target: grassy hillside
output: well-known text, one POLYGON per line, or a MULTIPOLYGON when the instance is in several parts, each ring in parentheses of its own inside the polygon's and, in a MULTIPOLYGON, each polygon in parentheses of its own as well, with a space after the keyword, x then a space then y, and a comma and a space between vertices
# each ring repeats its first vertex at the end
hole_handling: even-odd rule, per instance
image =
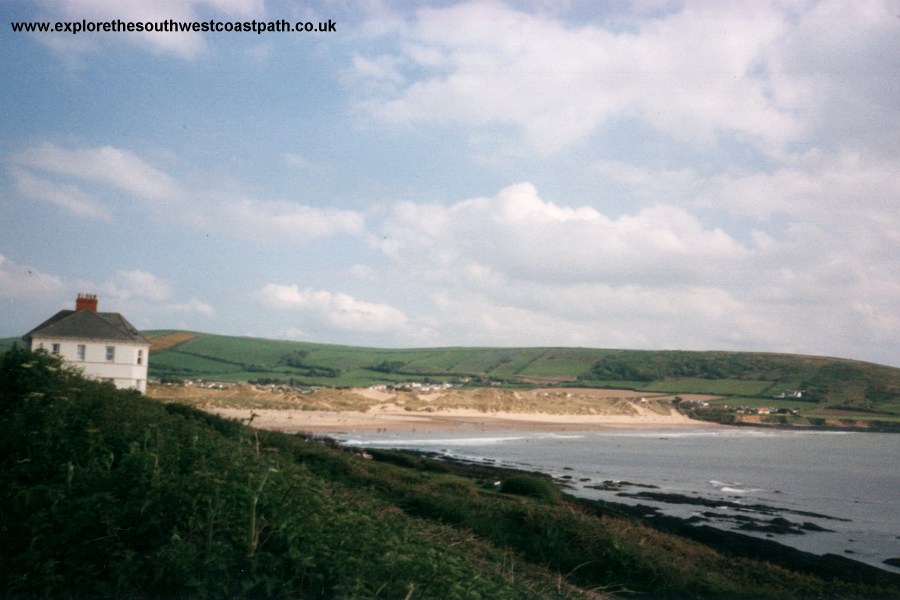
POLYGON ((896 597, 900 590, 893 583, 849 582, 835 577, 800 573, 750 559, 726 556, 698 543, 662 532, 602 506, 589 506, 564 496, 547 479, 492 471, 485 478, 503 480, 499 488, 453 470, 444 463, 397 453, 382 453, 374 460, 317 442, 253 429, 179 405, 162 405, 139 395, 81 378, 48 355, 9 351, 0 362, 0 592, 5 597, 135 597, 258 598, 263 597, 428 598, 784 597, 896 597))
POLYGON ((153 343, 151 350, 151 374, 156 376, 233 381, 272 379, 300 384, 331 386, 358 386, 428 379, 484 385, 488 381, 509 386, 579 385, 593 387, 617 387, 656 392, 723 395, 732 405, 788 407, 799 411, 803 419, 877 418, 883 420, 900 419, 900 369, 868 363, 825 357, 739 352, 638 351, 573 348, 469 348, 379 349, 211 335, 185 332, 157 331, 146 333, 153 343), (790 394, 800 391, 802 397, 791 403, 790 394), (779 394, 788 396, 788 400, 774 400, 779 394))

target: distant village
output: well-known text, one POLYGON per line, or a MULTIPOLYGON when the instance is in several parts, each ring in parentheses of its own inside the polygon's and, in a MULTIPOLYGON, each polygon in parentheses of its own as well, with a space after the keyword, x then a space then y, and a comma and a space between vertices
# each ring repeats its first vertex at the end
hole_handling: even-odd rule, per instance
MULTIPOLYGON (((699 400, 682 399, 679 395, 673 399, 673 404, 680 405, 690 409, 713 409, 724 412, 728 412, 740 415, 772 415, 776 414, 785 415, 798 415, 799 411, 792 408, 780 407, 758 406, 719 404, 714 405, 707 401, 699 400)), ((773 399, 783 400, 788 399, 798 400, 803 398, 803 391, 789 391, 787 392, 782 392, 774 396, 773 399)))
MULTIPOLYGON (((428 393, 446 391, 450 389, 460 387, 469 381, 464 379, 462 383, 426 383, 413 381, 390 384, 382 384, 371 386, 367 389, 386 392, 405 392, 428 393)), ((302 393, 306 394, 313 393, 324 386, 296 385, 280 382, 270 382, 266 380, 254 380, 247 383, 257 390, 262 391, 289 393, 302 393)), ((205 389, 226 390, 242 383, 185 379, 164 379, 150 382, 165 385, 192 387, 205 389)))

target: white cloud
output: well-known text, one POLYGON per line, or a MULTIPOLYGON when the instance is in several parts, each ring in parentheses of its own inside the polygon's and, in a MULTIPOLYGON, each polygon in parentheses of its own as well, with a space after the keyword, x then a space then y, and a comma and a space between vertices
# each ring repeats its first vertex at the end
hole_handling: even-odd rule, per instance
POLYGON ((296 284, 288 285, 269 283, 257 295, 264 304, 271 307, 293 311, 309 318, 321 319, 329 326, 336 329, 369 332, 388 332, 406 327, 408 319, 404 313, 388 305, 357 300, 350 295, 319 290, 300 289, 296 284))
POLYGON ((181 302, 176 285, 167 278, 141 269, 118 271, 111 279, 100 282, 80 281, 72 286, 80 291, 97 294, 101 310, 121 312, 135 324, 140 327, 160 327, 166 324, 173 315, 183 317, 188 316, 215 317, 216 311, 212 306, 194 297, 181 302))
POLYGON ((63 208, 76 216, 96 219, 108 222, 112 220, 110 213, 96 200, 77 186, 72 184, 58 183, 34 176, 24 169, 15 167, 10 170, 15 183, 15 190, 24 197, 51 203, 63 208))
MULTIPOLYGON (((710 227, 685 209, 658 204, 613 219, 589 206, 564 206, 542 199, 531 184, 519 184, 503 189, 494 197, 465 200, 449 205, 398 203, 382 225, 390 234, 379 244, 403 278, 431 291, 431 306, 421 304, 412 319, 428 343, 532 344, 704 349, 748 348, 872 357, 886 354, 900 333, 895 304, 900 292, 900 263, 896 260, 897 229, 878 229, 867 218, 848 220, 839 227, 811 219, 768 232, 756 231, 742 244, 718 227, 710 227)), ((701 185, 687 177, 674 176, 673 181, 701 185)), ((622 168, 626 176, 642 177, 622 168)))
POLYGON ((167 281, 151 273, 140 270, 121 271, 118 275, 119 296, 123 301, 133 298, 157 302, 169 299, 172 295, 172 285, 167 281))
POLYGON ((59 277, 44 273, 33 267, 19 264, 0 254, 0 297, 14 299, 27 299, 36 300, 58 295, 64 286, 62 281, 59 277))
POLYGON ((101 310, 124 311, 129 314, 154 312, 162 307, 163 312, 199 314, 205 316, 212 316, 216 313, 212 307, 193 297, 183 303, 176 302, 168 303, 175 295, 174 286, 170 281, 147 271, 136 269, 117 272, 113 278, 105 281, 66 280, 58 276, 44 273, 33 267, 17 264, 0 253, 0 297, 18 300, 29 300, 42 303, 61 300, 64 306, 74 307, 76 292, 94 293, 98 295, 101 310))
POLYGON ((702 180, 692 168, 673 169, 661 168, 652 168, 619 161, 607 160, 598 160, 593 165, 596 170, 622 185, 626 194, 632 199, 658 202, 660 198, 664 198, 671 202, 676 203, 681 199, 693 196, 700 187, 702 180))
MULTIPOLYGON (((47 20, 70 21, 116 21, 149 23, 166 21, 170 19, 180 22, 200 21, 209 16, 226 19, 233 18, 240 19, 250 17, 265 19, 264 0, 157 0, 142 2, 123 2, 116 0, 65 0, 59 1, 41 0, 47 20)), ((163 32, 102 33, 71 34, 51 33, 38 35, 37 39, 59 52, 82 52, 99 48, 102 44, 117 43, 123 40, 156 53, 173 55, 186 59, 192 59, 207 52, 208 47, 203 33, 163 32)))
POLYGON ((653 281, 660 285, 708 281, 731 269, 746 256, 748 250, 720 229, 708 229, 683 209, 659 204, 613 220, 587 205, 576 208, 563 207, 541 199, 533 185, 525 183, 504 188, 494 198, 478 198, 460 202, 448 207, 407 203, 398 204, 384 226, 389 234, 381 246, 388 254, 402 260, 439 269, 439 277, 477 277, 488 269, 495 275, 509 279, 537 280, 556 283, 653 281))
POLYGON ((110 278, 103 281, 89 281, 81 280, 70 282, 67 287, 81 292, 97 294, 101 310, 123 312, 128 315, 147 314, 155 311, 174 296, 174 286, 169 280, 141 269, 135 269, 124 271, 118 271, 110 278))
POLYGON ((355 67, 359 81, 375 90, 363 103, 377 117, 391 123, 456 122, 477 126, 502 125, 517 127, 532 148, 547 151, 558 150, 593 133, 613 118, 637 116, 661 131, 688 142, 711 142, 719 132, 734 132, 754 140, 772 143, 794 138, 803 131, 793 112, 794 106, 780 102, 771 92, 771 82, 760 65, 772 43, 785 34, 789 16, 771 7, 757 5, 745 16, 716 4, 690 3, 678 13, 640 23, 637 31, 612 31, 595 24, 571 26, 542 14, 530 14, 498 3, 470 2, 444 8, 422 9, 400 34, 396 53, 371 59, 356 56, 355 67))
POLYGON ((538 152, 558 151, 602 131, 605 126, 632 119, 682 143, 703 147, 731 138, 754 145, 766 155, 781 156, 812 147, 843 146, 897 157, 900 122, 893 117, 900 88, 900 47, 896 3, 891 0, 855 2, 826 0, 802 3, 758 2, 744 7, 731 3, 685 2, 648 15, 631 15, 625 23, 580 15, 568 20, 549 11, 495 2, 470 2, 419 10, 401 26, 393 26, 384 34, 392 50, 377 45, 372 55, 354 55, 351 80, 365 110, 390 125, 438 124, 490 128, 492 136, 524 141, 526 148, 538 152))
POLYGON ((181 192, 175 180, 167 174, 154 167, 131 152, 110 146, 66 149, 50 142, 28 148, 13 155, 11 160, 14 164, 57 175, 108 185, 146 199, 156 199, 177 197, 181 192))
POLYGON ((167 311, 172 313, 189 315, 194 314, 210 318, 215 316, 216 312, 214 308, 208 304, 196 298, 190 298, 187 302, 171 304, 166 307, 167 311))
POLYGON ((900 148, 896 142, 900 134, 900 122, 893 117, 900 94, 900 80, 895 76, 900 69, 900 26, 897 3, 892 0, 870 0, 863 2, 845 2, 841 0, 822 0, 803 5, 788 35, 781 36, 773 48, 767 66, 770 72, 776 101, 797 107, 809 124, 809 139, 824 146, 833 144, 847 151, 900 158, 900 148))
POLYGON ((900 211, 897 207, 897 200, 900 196, 900 169, 896 160, 871 158, 865 159, 853 151, 834 155, 814 151, 785 162, 770 172, 762 171, 746 174, 726 174, 712 178, 706 188, 702 205, 720 207, 735 214, 765 219, 775 215, 784 215, 837 228, 863 224, 878 224, 880 228, 893 229, 895 236, 900 228, 900 211))
POLYGON ((299 243, 307 243, 310 239, 340 234, 356 235, 362 233, 364 222, 362 214, 356 211, 306 206, 284 201, 264 201, 244 199, 228 201, 216 209, 216 222, 239 235, 262 239, 284 239, 299 243))
POLYGON ((373 82, 379 87, 369 90, 373 92, 382 91, 396 91, 396 86, 403 83, 405 79, 399 69, 400 58, 388 55, 382 55, 370 59, 356 54, 353 58, 352 73, 358 78, 353 81, 354 83, 360 80, 373 82))
MULTIPOLYGON (((124 191, 146 201, 146 208, 159 219, 176 222, 181 226, 221 232, 243 238, 304 244, 313 239, 344 234, 359 235, 364 231, 365 218, 359 211, 315 207, 286 200, 271 200, 243 197, 223 184, 181 180, 156 167, 132 152, 111 146, 66 148, 50 143, 30 147, 12 154, 10 171, 21 195, 62 206, 77 216, 113 221, 112 214, 101 201, 82 189, 86 186, 97 186, 98 197, 119 196, 124 191)), ((295 167, 314 168, 316 164, 294 154, 285 154, 284 160, 295 167)))
POLYGON ((662 290, 637 284, 616 286, 600 284, 582 284, 562 287, 533 282, 511 282, 502 291, 467 288, 451 288, 437 292, 433 295, 434 314, 426 320, 432 331, 430 344, 471 344, 525 346, 531 345, 662 349, 666 348, 691 349, 726 348, 745 343, 764 343, 768 349, 778 340, 764 337, 774 329, 761 320, 741 314, 747 308, 740 300, 727 292, 713 287, 685 287, 662 290))

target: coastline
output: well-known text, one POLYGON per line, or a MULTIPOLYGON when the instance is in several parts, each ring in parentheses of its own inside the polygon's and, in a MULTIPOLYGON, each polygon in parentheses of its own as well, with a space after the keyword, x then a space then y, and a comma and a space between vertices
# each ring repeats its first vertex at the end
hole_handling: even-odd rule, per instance
POLYGON ((577 389, 562 388, 515 391, 484 388, 430 392, 388 392, 371 388, 340 390, 322 389, 310 394, 296 394, 244 385, 222 390, 156 387, 149 392, 151 396, 163 401, 186 402, 208 412, 264 429, 288 433, 300 433, 455 432, 510 430, 534 432, 619 429, 715 428, 728 426, 693 419, 676 410, 669 402, 673 396, 661 394, 645 395, 631 390, 577 389))
POLYGON ((882 567, 830 552, 821 554, 799 549, 781 541, 763 538, 707 524, 698 523, 686 518, 664 514, 659 508, 644 504, 630 504, 608 500, 587 498, 573 494, 568 481, 558 479, 543 471, 511 467, 507 465, 487 464, 424 450, 368 448, 368 452, 377 460, 392 462, 396 454, 417 456, 440 461, 453 473, 470 479, 493 481, 521 474, 548 479, 555 482, 567 496, 568 500, 578 506, 601 517, 608 514, 623 515, 637 520, 657 530, 696 541, 726 556, 739 559, 744 558, 772 563, 781 567, 818 576, 825 579, 834 578, 848 582, 900 586, 900 573, 882 567))
MULTIPOLYGON (((317 438, 366 433, 473 434, 505 432, 558 433, 598 431, 693 431, 714 429, 729 430, 746 428, 692 419, 662 403, 649 405, 630 400, 618 414, 580 414, 525 411, 520 412, 466 408, 440 408, 435 406, 398 402, 398 397, 370 394, 368 410, 350 410, 346 408, 339 410, 313 410, 297 407, 266 408, 256 407, 201 406, 205 411, 262 429, 317 438)), ((848 581, 871 584, 900 585, 900 575, 887 568, 833 553, 819 554, 799 549, 787 543, 746 534, 713 525, 693 522, 687 518, 669 515, 642 502, 636 504, 571 496, 572 500, 589 510, 628 514, 658 530, 682 536, 704 544, 727 556, 769 561, 788 568, 825 577, 832 576, 848 581)), ((502 477, 501 473, 518 470, 451 459, 461 471, 482 471, 482 476, 492 480, 502 477)), ((391 449, 389 453, 432 455, 428 452, 391 449)), ((373 455, 385 454, 385 449, 366 448, 373 455)), ((345 393, 361 396, 358 389, 345 393)), ((350 451, 359 451, 367 446, 363 444, 350 451)), ((559 480, 564 492, 568 482, 559 480)), ((530 474, 551 477, 537 471, 530 474)), ((438 399, 425 396, 426 402, 438 399)))
POLYGON ((366 412, 346 410, 335 411, 284 409, 205 407, 206 411, 227 418, 249 423, 258 428, 287 433, 308 432, 312 433, 443 432, 494 431, 504 430, 540 432, 555 431, 579 431, 621 429, 662 429, 727 428, 728 426, 691 419, 678 413, 668 414, 598 415, 558 414, 534 412, 481 411, 476 409, 455 409, 427 411, 405 410, 401 408, 381 407, 366 412))
MULTIPOLYGON (((558 387, 526 390, 504 390, 495 388, 386 390, 378 388, 320 388, 310 392, 274 385, 264 386, 244 383, 209 386, 169 386, 156 384, 148 387, 148 396, 164 402, 184 403, 215 414, 266 429, 289 433, 309 432, 314 433, 427 432, 461 432, 503 430, 528 431, 569 431, 573 430, 703 428, 737 427, 746 428, 899 433, 900 424, 821 419, 820 423, 787 423, 740 420, 718 424, 714 419, 695 419, 674 407, 675 395, 620 389, 558 387)), ((701 402, 720 398, 709 394, 678 394, 682 400, 701 402)))

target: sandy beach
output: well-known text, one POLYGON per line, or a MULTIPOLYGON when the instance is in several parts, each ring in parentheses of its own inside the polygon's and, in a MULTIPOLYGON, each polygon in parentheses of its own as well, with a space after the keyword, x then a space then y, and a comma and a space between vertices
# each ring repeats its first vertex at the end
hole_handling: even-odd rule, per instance
POLYGON ((459 409, 430 412, 380 409, 367 412, 349 411, 313 411, 290 409, 247 409, 212 407, 205 410, 224 417, 249 423, 258 428, 291 433, 300 432, 325 433, 384 432, 448 432, 503 430, 547 431, 581 431, 599 429, 645 428, 649 429, 715 427, 715 424, 693 420, 678 414, 666 416, 658 415, 567 415, 540 413, 487 412, 459 409))
POLYGON ((692 420, 675 410, 670 403, 672 396, 660 394, 649 395, 629 390, 554 388, 519 391, 491 389, 398 392, 367 388, 347 390, 319 390, 312 394, 300 394, 245 385, 237 385, 227 389, 169 388, 158 386, 150 391, 150 395, 162 400, 188 403, 215 414, 263 429, 286 432, 336 433, 389 432, 455 432, 499 430, 556 431, 638 428, 653 429, 714 427, 711 423, 692 420))

